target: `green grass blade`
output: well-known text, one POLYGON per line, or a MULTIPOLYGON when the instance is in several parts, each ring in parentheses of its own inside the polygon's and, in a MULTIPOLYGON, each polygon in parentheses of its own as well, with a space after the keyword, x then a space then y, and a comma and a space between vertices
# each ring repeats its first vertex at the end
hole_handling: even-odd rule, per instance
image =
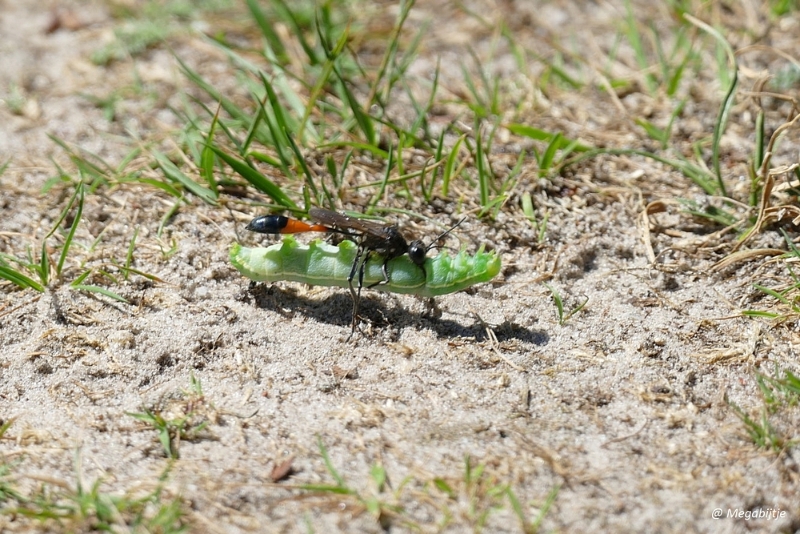
POLYGON ((668 139, 665 130, 656 126, 651 122, 645 119, 635 117, 634 122, 645 130, 646 134, 652 139, 659 142, 662 148, 665 148, 668 139))
POLYGON ((282 162, 268 154, 256 151, 251 151, 248 155, 252 158, 256 160, 270 165, 277 168, 282 168, 282 162))
POLYGON ((724 99, 717 117, 714 131, 712 147, 712 160, 714 171, 716 175, 720 194, 723 196, 727 196, 726 188, 722 176, 720 160, 720 144, 727 122, 731 109, 735 102, 735 94, 738 83, 738 68, 735 67, 732 81, 724 99))
POLYGON ((244 154, 248 151, 254 140, 261 142, 268 146, 274 146, 277 142, 274 137, 268 138, 263 135, 262 122, 270 122, 266 118, 266 114, 263 108, 263 102, 254 96, 254 98, 260 107, 258 111, 250 122, 244 141, 238 148, 240 154, 244 154))
POLYGON ((369 215, 373 214, 376 206, 379 201, 384 198, 384 194, 391 175, 391 172, 395 164, 394 157, 394 151, 390 146, 389 155, 386 167, 386 171, 380 185, 378 193, 374 195, 372 200, 369 204, 369 206, 366 212, 369 215))
POLYGON ((451 150, 449 155, 443 172, 442 189, 442 197, 447 198, 449 194, 449 185, 455 171, 459 150, 461 146, 465 141, 467 135, 461 135, 458 139, 451 150))
MULTIPOLYGON (((263 72, 260 73, 260 78, 269 100, 275 120, 275 124, 279 132, 290 132, 295 131, 297 125, 289 122, 288 117, 290 116, 281 104, 276 92, 274 89, 273 84, 269 82, 263 72)), ((278 139, 276 137, 276 145, 278 139)))
POLYGON ((212 85, 204 80, 198 73, 193 70, 176 55, 175 58, 184 74, 189 80, 209 95, 210 99, 216 102, 234 119, 243 123, 249 123, 250 119, 250 115, 246 113, 229 99, 223 96, 221 92, 212 85))
POLYGON ((208 204, 215 205, 218 197, 216 192, 199 184, 186 175, 173 163, 163 154, 157 151, 153 151, 152 153, 159 167, 160 167, 166 178, 183 186, 202 200, 208 204))
MULTIPOLYGON (((314 176, 307 164, 299 147, 292 136, 288 131, 284 131, 284 134, 290 145, 304 174, 307 190, 311 195, 312 193, 317 203, 320 199, 318 190, 314 181, 314 176)), ((308 204, 308 199, 306 196, 306 204, 308 204)))
POLYGON ((292 130, 286 120, 286 116, 274 90, 272 85, 261 72, 260 77, 270 103, 274 120, 268 117, 264 106, 260 102, 260 107, 261 115, 264 117, 273 139, 276 152, 281 163, 281 167, 285 175, 289 177, 295 176, 291 170, 291 161, 288 154, 292 144, 288 138, 289 134, 292 130))
MULTIPOLYGON (((795 395, 800 395, 800 379, 789 370, 785 370, 785 378, 782 382, 784 388, 795 395)), ((0 436, 2 436, 1 432, 0 436)))
MULTIPOLYGON (((423 164, 423 167, 420 172, 419 179, 420 189, 422 193, 424 199, 426 203, 430 202, 432 198, 432 189, 436 179, 431 181, 431 186, 426 188, 426 177, 428 173, 430 159, 423 164)), ((435 171, 431 176, 435 178, 435 171)))
POLYGON ((330 493, 342 495, 355 495, 357 494, 354 490, 344 487, 322 484, 303 484, 299 486, 299 489, 310 491, 326 493, 330 493))
MULTIPOLYGON (((209 186, 209 189, 213 191, 218 191, 218 186, 214 174, 215 157, 213 151, 206 144, 201 153, 201 158, 199 167, 201 175, 209 186)), ((206 143, 210 142, 207 138, 206 143)))
POLYGON ((553 488, 549 493, 544 503, 539 509, 539 513, 534 521, 530 526, 530 532, 537 532, 542 522, 552 506, 555 502, 561 487, 559 484, 553 488))
POLYGON ((326 448, 320 436, 318 434, 317 439, 318 446, 326 468, 336 482, 339 489, 347 489, 344 478, 340 475, 334 466, 329 456, 326 448))
POLYGON ((523 213, 529 221, 534 222, 535 220, 535 214, 531 195, 529 191, 527 191, 522 194, 521 201, 523 213))
MULTIPOLYGON (((47 237, 42 240, 39 265, 36 267, 37 273, 43 285, 46 286, 49 284, 50 274, 50 260, 47 249, 47 237)), ((52 232, 47 236, 52 235, 52 232)))
POLYGON ((489 111, 486 106, 480 94, 472 81, 472 76, 465 64, 461 64, 462 76, 467 88, 472 97, 473 102, 464 102, 473 112, 476 116, 476 118, 485 118, 489 115, 489 111))
POLYGON ((546 283, 542 283, 550 292, 557 309, 557 312, 559 320, 559 324, 563 325, 564 321, 564 311, 563 302, 559 292, 554 288, 546 283))
POLYGON ((171 184, 162 181, 149 178, 137 178, 136 182, 149 185, 155 188, 159 189, 176 198, 182 198, 182 193, 176 188, 171 184))
POLYGON ((266 110, 261 102, 259 102, 259 112, 256 121, 252 124, 256 125, 262 117, 270 132, 272 140, 271 146, 277 151, 278 159, 271 158, 287 177, 295 178, 295 173, 291 170, 292 162, 287 154, 286 146, 288 143, 276 126, 267 116, 266 110))
POLYGON ((376 157, 384 160, 389 158, 389 152, 378 147, 379 146, 353 141, 338 141, 336 142, 331 142, 319 145, 318 148, 322 149, 332 147, 350 147, 359 150, 368 152, 372 154, 376 157))
POLYGON ((105 177, 107 175, 113 173, 113 168, 104 161, 99 156, 92 154, 89 155, 97 160, 103 165, 103 167, 91 162, 87 159, 79 154, 65 142, 52 134, 47 134, 48 138, 59 146, 68 153, 73 162, 84 172, 89 175, 105 177))
POLYGON ((506 125, 506 128, 513 133, 536 140, 552 143, 555 136, 561 136, 557 146, 558 149, 564 149, 573 143, 577 143, 574 148, 574 152, 585 152, 593 149, 593 147, 579 142, 571 140, 565 137, 561 133, 555 134, 530 126, 522 124, 513 123, 506 125))
MULTIPOLYGON (((78 202, 77 210, 67 235, 57 264, 56 273, 60 276, 67 256, 71 247, 74 236, 81 219, 82 215, 84 200, 84 193, 83 184, 79 184, 76 189, 76 194, 78 202)), ((76 197, 74 196, 68 207, 69 209, 76 197)))
POLYGON ((5 279, 23 289, 30 288, 40 292, 44 292, 44 286, 27 276, 18 271, 7 266, 0 265, 0 278, 5 279))
POLYGON ((726 189, 722 178, 719 157, 719 145, 721 141, 730 111, 734 103, 735 97, 735 92, 738 85, 738 65, 735 54, 732 48, 725 38, 715 29, 709 25, 688 14, 684 14, 684 18, 696 26, 707 32, 715 39, 726 53, 729 64, 733 69, 733 75, 720 108, 715 126, 712 145, 712 159, 714 171, 717 179, 720 195, 727 196, 726 189))
POLYGON ((71 285, 79 285, 92 273, 92 269, 88 269, 85 271, 74 280, 71 283, 71 285))
POLYGON ((779 301, 784 305, 791 306, 791 302, 782 294, 772 289, 766 287, 759 284, 754 284, 754 288, 755 288, 767 295, 771 296, 779 301))
POLYGON ((425 197, 428 199, 432 198, 437 176, 444 174, 444 168, 443 161, 446 165, 447 162, 443 160, 444 146, 444 142, 447 131, 446 129, 442 129, 435 144, 436 147, 432 158, 435 163, 435 169, 431 177, 430 187, 424 193, 425 197))
POLYGON ((539 162, 540 173, 548 174, 551 168, 557 151, 562 140, 562 134, 558 132, 547 147, 545 151, 542 155, 539 162))
POLYGON ((135 249, 136 240, 138 236, 140 226, 136 226, 127 251, 124 267, 124 277, 127 281, 128 277, 128 273, 130 272, 130 267, 133 261, 133 257, 135 249))
POLYGON ((339 79, 338 87, 352 113, 367 143, 372 145, 376 145, 376 133, 374 127, 372 118, 366 113, 362 109, 356 98, 347 86, 347 83, 334 66, 333 71, 339 79))
POLYGON ((93 285, 71 284, 70 287, 76 290, 84 291, 101 294, 108 297, 121 302, 128 304, 127 299, 105 288, 93 285))
MULTIPOLYGON (((639 29, 640 25, 635 19, 633 15, 633 11, 629 0, 626 0, 625 4, 626 8, 626 34, 629 42, 634 52, 635 58, 640 69, 647 71, 649 67, 649 61, 641 39, 639 29)), ((654 75, 648 73, 644 75, 644 79, 648 93, 652 94, 656 91, 657 85, 654 75)))
POLYGON ((391 93, 394 84, 398 78, 390 73, 397 64, 396 60, 398 53, 400 32, 410 12, 410 7, 414 4, 414 0, 409 1, 405 0, 400 2, 397 20, 391 34, 387 36, 386 40, 387 44, 380 64, 375 75, 369 97, 366 103, 368 109, 372 104, 385 102, 391 93), (382 97, 378 95, 378 88, 385 79, 386 83, 382 97))
POLYGON ((112 262, 125 274, 125 278, 127 279, 130 273, 135 274, 152 281, 159 283, 165 283, 162 279, 157 276, 134 268, 116 264, 116 262, 112 262))
POLYGON ((283 62, 287 61, 287 57, 286 50, 280 38, 273 28, 274 23, 268 19, 257 2, 254 0, 247 0, 247 5, 252 15, 273 53, 283 62))
POLYGON ((281 188, 243 161, 229 155, 224 152, 220 149, 212 146, 212 149, 218 157, 230 166, 235 172, 241 176, 258 190, 266 194, 270 197, 278 204, 285 207, 293 209, 297 209, 297 205, 285 194, 281 188))
MULTIPOLYGON (((414 97, 412 89, 406 84, 406 94, 417 112, 417 116, 408 129, 412 133, 422 129, 424 138, 429 146, 431 138, 428 119, 431 115, 431 111, 436 101, 438 91, 440 71, 440 64, 438 58, 436 68, 434 75, 430 95, 424 107, 418 105, 414 97)), ((442 149, 441 140, 437 148, 440 158, 442 149)), ((443 128, 442 134, 446 131, 443 128)), ((438 156, 435 161, 439 160, 438 156)))
POLYGON ((770 319, 776 319, 780 317, 780 314, 775 313, 771 312, 767 312, 756 310, 743 310, 739 313, 745 317, 761 318, 770 319))
MULTIPOLYGON (((288 6, 284 0, 273 0, 272 3, 277 13, 289 27, 292 34, 300 43, 309 60, 311 65, 316 65, 320 63, 320 58, 318 53, 306 38, 307 32, 303 29, 303 25, 297 16, 288 6)), ((319 18, 316 25, 319 27, 319 18)))
POLYGON ((480 122, 476 119, 475 129, 476 133, 476 138, 475 157, 477 166, 479 185, 480 205, 485 210, 489 203, 489 186, 490 179, 484 155, 483 138, 480 122))
MULTIPOLYGON (((336 44, 332 49, 326 45, 325 48, 327 57, 327 61, 331 67, 333 75, 337 78, 338 82, 336 87, 341 99, 345 102, 350 110, 355 121, 364 136, 367 143, 372 145, 376 144, 376 134, 372 118, 364 110, 348 86, 348 81, 337 65, 337 61, 348 42, 349 35, 346 30, 339 38, 336 44)), ((318 24, 318 34, 321 41, 326 44, 327 38, 322 31, 321 25, 318 24)))

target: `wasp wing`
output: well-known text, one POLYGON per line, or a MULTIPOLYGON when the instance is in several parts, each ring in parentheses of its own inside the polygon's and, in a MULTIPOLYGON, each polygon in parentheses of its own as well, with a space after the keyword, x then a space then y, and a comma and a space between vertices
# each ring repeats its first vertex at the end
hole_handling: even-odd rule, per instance
POLYGON ((325 226, 348 231, 343 233, 356 233, 384 239, 386 238, 388 229, 392 228, 392 226, 374 221, 357 218, 322 208, 311 208, 308 213, 310 218, 314 221, 325 226))

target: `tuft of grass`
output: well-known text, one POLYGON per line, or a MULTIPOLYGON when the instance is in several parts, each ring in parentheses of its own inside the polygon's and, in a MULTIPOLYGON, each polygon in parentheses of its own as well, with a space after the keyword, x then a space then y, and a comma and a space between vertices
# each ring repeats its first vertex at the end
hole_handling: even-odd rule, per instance
POLYGON ((585 153, 593 150, 594 148, 577 140, 569 140, 559 132, 549 132, 523 124, 510 124, 505 126, 513 133, 537 141, 547 143, 541 153, 534 147, 533 155, 537 164, 539 176, 543 178, 549 177, 562 171, 568 163, 570 155, 574 153, 585 153))
MULTIPOLYGON (((106 287, 92 283, 86 283, 89 279, 98 278, 107 280, 112 284, 120 284, 120 279, 112 271, 119 271, 126 281, 131 273, 138 275, 152 281, 161 282, 158 277, 132 267, 135 237, 131 242, 125 261, 111 259, 109 264, 94 262, 87 268, 86 252, 92 252, 100 243, 103 231, 91 244, 79 243, 76 239, 77 231, 83 221, 86 195, 95 187, 99 187, 98 180, 91 180, 88 184, 83 181, 73 181, 74 191, 51 228, 41 241, 38 257, 33 256, 33 245, 28 246, 27 257, 23 259, 10 254, 0 253, 0 279, 7 280, 21 289, 32 289, 38 292, 43 292, 49 287, 67 283, 70 289, 104 296, 123 303, 128 302, 124 297, 106 287), (68 265, 78 263, 77 274, 72 275, 76 269, 68 265), (62 225, 69 222, 69 228, 64 233, 62 225)), ((92 169, 100 169, 95 164, 87 163, 92 169)))
POLYGON ((471 458, 467 456, 464 460, 463 476, 459 479, 436 478, 430 483, 429 492, 435 491, 443 494, 449 499, 443 510, 443 522, 438 526, 445 531, 451 524, 471 527, 474 532, 481 532, 486 528, 492 515, 508 507, 519 522, 521 531, 527 533, 537 533, 542 522, 558 495, 559 487, 553 488, 544 502, 540 507, 534 520, 530 521, 516 495, 510 485, 501 482, 487 473, 484 464, 474 465, 471 458))
POLYGON ((355 488, 349 486, 344 478, 335 467, 320 436, 316 440, 327 471, 334 480, 335 484, 300 484, 299 489, 311 492, 316 495, 336 496, 338 498, 344 497, 356 503, 358 507, 366 511, 386 530, 390 528, 394 520, 399 519, 403 511, 402 506, 398 505, 398 496, 407 481, 403 482, 393 495, 387 495, 388 478, 384 467, 377 464, 371 467, 370 476, 373 486, 373 493, 364 495, 355 488))
POLYGON ((386 469, 378 464, 371 466, 369 477, 372 488, 368 491, 359 490, 349 484, 333 464, 322 440, 318 435, 318 445, 326 470, 333 479, 334 484, 304 484, 296 487, 309 493, 307 497, 320 497, 337 501, 343 499, 350 503, 347 509, 367 512, 386 531, 397 525, 413 530, 418 530, 422 527, 412 518, 403 503, 408 502, 409 496, 405 490, 412 485, 421 485, 425 494, 413 499, 414 507, 433 505, 442 516, 436 527, 441 529, 470 527, 475 532, 482 531, 495 513, 506 509, 518 519, 522 532, 536 533, 558 494, 559 487, 553 488, 538 509, 535 518, 531 519, 509 484, 498 481, 495 477, 487 473, 485 465, 475 465, 468 456, 464 461, 464 470, 460 477, 437 477, 423 484, 418 483, 410 477, 403 480, 396 489, 392 489, 386 469))
POLYGON ((663 127, 659 127, 652 122, 642 118, 634 118, 635 123, 642 127, 648 135, 651 138, 659 143, 662 150, 666 150, 669 145, 675 120, 681 113, 688 99, 683 99, 675 105, 672 112, 669 117, 667 125, 663 127))
POLYGON ((719 147, 731 109, 735 101, 735 94, 738 83, 738 65, 733 49, 721 33, 707 24, 688 14, 684 14, 684 18, 714 37, 718 44, 719 67, 718 72, 721 79, 722 86, 727 88, 726 93, 720 107, 714 129, 712 147, 712 163, 720 194, 727 197, 725 184, 721 173, 719 147))
POLYGON ((5 278, 23 289, 31 288, 41 292, 50 283, 53 273, 57 278, 61 277, 65 262, 70 253, 76 231, 81 221, 84 203, 84 183, 78 183, 72 196, 51 229, 42 240, 39 260, 35 262, 29 257, 27 261, 21 260, 5 254, 0 257, 0 277, 5 278), (69 215, 72 219, 68 232, 64 237, 64 241, 58 259, 54 265, 48 250, 48 240, 57 232, 69 215), (39 280, 35 281, 22 271, 27 271, 35 275, 39 280), (20 268, 12 268, 11 263, 17 264, 20 268), (55 267, 55 273, 51 271, 55 267))
POLYGON ((726 396, 725 401, 731 408, 736 416, 741 420, 745 427, 745 430, 757 447, 770 449, 775 452, 782 451, 787 444, 787 440, 777 433, 775 429, 771 424, 764 409, 762 412, 760 420, 754 419, 726 396))
POLYGON ((783 257, 787 269, 789 281, 775 288, 766 287, 762 284, 753 284, 754 288, 775 300, 771 304, 774 311, 749 309, 740 311, 742 315, 748 317, 770 319, 780 324, 789 324, 793 321, 800 319, 800 278, 794 271, 791 264, 800 258, 800 252, 790 236, 784 232, 784 236, 789 250, 783 257))
POLYGON ((462 64, 462 75, 470 97, 470 99, 465 99, 464 102, 474 114, 476 120, 480 120, 487 119, 501 115, 500 104, 500 77, 496 76, 490 77, 474 51, 470 47, 469 52, 478 74, 477 81, 480 82, 476 84, 470 71, 468 70, 466 65, 462 64))
POLYGON ((99 479, 87 487, 79 481, 73 486, 65 482, 56 486, 42 484, 36 493, 27 496, 7 489, 4 493, 10 505, 0 509, 0 513, 5 515, 22 516, 36 521, 49 529, 58 524, 59 530, 67 532, 98 531, 118 532, 123 531, 146 532, 157 532, 165 534, 179 534, 188 531, 187 509, 179 497, 171 499, 165 495, 161 486, 150 492, 140 496, 135 493, 119 495, 103 491, 103 481, 99 479))
POLYGON ((537 239, 538 243, 543 243, 545 239, 547 227, 547 223, 549 219, 549 212, 545 212, 540 220, 537 219, 533 205, 531 193, 527 191, 521 195, 521 206, 524 216, 530 221, 537 233, 537 239))
POLYGON ((142 412, 126 412, 126 414, 142 422, 156 431, 160 443, 167 458, 176 459, 180 458, 179 451, 181 441, 188 441, 200 439, 209 422, 205 412, 211 407, 205 401, 200 381, 192 373, 190 379, 190 388, 182 392, 181 400, 175 403, 167 409, 143 407, 142 412))
POLYGON ((182 62, 181 67, 188 80, 221 106, 213 113, 198 102, 194 107, 206 113, 209 126, 194 117, 194 110, 185 110, 187 129, 198 130, 184 137, 201 138, 214 158, 200 167, 207 176, 216 165, 224 174, 228 169, 273 202, 262 206, 301 212, 313 205, 336 206, 347 193, 344 178, 348 163, 359 154, 373 158, 383 171, 383 181, 353 185, 370 195, 366 211, 389 196, 412 204, 418 197, 430 201, 439 186, 444 197, 449 196, 453 179, 464 178, 478 193, 481 216, 496 213, 505 203, 521 172, 523 156, 513 174, 499 181, 490 162, 491 147, 499 122, 485 127, 482 117, 498 116, 500 88, 474 57, 479 73, 475 81, 465 74, 470 94, 462 103, 483 112, 472 112, 475 128, 469 133, 460 135, 449 150, 444 141, 452 126, 433 136, 428 119, 438 96, 438 66, 428 99, 421 101, 406 83, 404 75, 415 58, 423 32, 418 31, 404 47, 405 26, 414 2, 402 1, 379 65, 370 71, 362 66, 348 44, 353 39, 353 26, 343 23, 342 12, 333 12, 327 4, 317 6, 311 17, 304 6, 277 2, 268 9, 250 1, 247 6, 263 36, 263 67, 244 57, 221 37, 213 42, 244 76, 243 85, 250 93, 248 102, 235 102, 182 62), (392 119, 389 104, 396 93, 405 93, 414 112, 410 121, 392 119), (430 163, 421 170, 406 171, 409 148, 423 152, 430 163), (325 150, 325 174, 311 168, 309 153, 325 150), (475 162, 476 180, 470 179, 464 169, 471 161, 475 162), (286 26, 289 34, 274 32, 275 20, 286 26))
POLYGON ((550 291, 555 307, 556 305, 557 314, 559 321, 559 325, 562 326, 574 315, 582 310, 589 301, 588 296, 585 300, 570 311, 565 314, 565 310, 563 300, 559 292, 553 287, 546 283, 542 284, 550 291))
MULTIPOLYGON (((797 416, 797 408, 800 403, 800 378, 789 370, 784 370, 781 378, 781 371, 776 365, 774 376, 769 376, 760 372, 756 372, 756 381, 762 396, 762 406, 760 410, 760 416, 752 416, 725 396, 725 400, 742 423, 749 437, 758 448, 764 448, 779 453, 800 444, 800 435, 795 432, 793 436, 787 437, 786 432, 781 429, 787 425, 780 423, 787 420, 794 421, 797 416)), ((793 422, 788 431, 796 430, 793 422)))
MULTIPOLYGON (((74 483, 49 478, 30 493, 18 489, 15 483, 20 477, 15 475, 14 466, 0 461, 0 514, 15 517, 17 522, 24 526, 20 516, 39 523, 46 531, 75 532, 142 532, 166 534, 179 534, 188 531, 187 508, 179 496, 170 498, 164 490, 164 485, 168 478, 170 466, 161 474, 159 482, 152 491, 130 490, 122 494, 110 493, 103 490, 104 481, 100 478, 87 485, 81 475, 81 452, 79 448, 75 452, 76 479, 74 483)), ((0 427, 0 438, 6 433, 13 422, 9 420, 0 427)))
POLYGON ((114 29, 114 40, 93 52, 91 58, 94 63, 102 65, 140 55, 149 49, 172 37, 186 33, 192 22, 208 12, 214 13, 229 6, 231 2, 227 0, 200 0, 189 2, 182 0, 170 0, 162 1, 148 0, 141 5, 131 6, 119 2, 111 4, 111 14, 118 22, 114 29))

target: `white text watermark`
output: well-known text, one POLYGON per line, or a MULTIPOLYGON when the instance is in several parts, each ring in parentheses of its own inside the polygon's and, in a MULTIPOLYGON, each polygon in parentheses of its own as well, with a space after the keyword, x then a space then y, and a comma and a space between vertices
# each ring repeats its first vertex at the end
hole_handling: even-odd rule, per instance
POLYGON ((771 508, 765 508, 749 510, 739 509, 727 509, 727 512, 720 508, 715 508, 712 513, 712 518, 717 519, 726 518, 743 519, 746 521, 757 519, 775 520, 787 517, 787 511, 771 508))

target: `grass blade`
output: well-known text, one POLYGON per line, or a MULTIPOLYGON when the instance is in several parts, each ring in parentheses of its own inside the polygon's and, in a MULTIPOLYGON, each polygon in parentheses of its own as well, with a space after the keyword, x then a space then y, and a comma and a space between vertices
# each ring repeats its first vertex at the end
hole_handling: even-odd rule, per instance
POLYGON ((241 176, 258 190, 266 194, 274 200, 277 204, 293 209, 297 209, 297 205, 284 193, 282 189, 263 175, 251 167, 245 162, 227 154, 217 147, 212 146, 211 148, 217 156, 231 167, 235 172, 241 176))
POLYGON ((205 202, 215 206, 218 196, 216 192, 197 183, 185 174, 163 154, 157 151, 153 151, 152 153, 166 178, 174 182, 182 185, 188 190, 200 198, 205 202))
POLYGON ((723 196, 727 196, 726 189, 722 178, 719 157, 719 146, 725 128, 730 111, 734 103, 735 92, 738 85, 738 64, 733 49, 727 41, 716 29, 685 12, 684 18, 696 26, 702 29, 714 37, 723 48, 727 55, 729 64, 733 69, 733 75, 729 86, 720 108, 715 126, 712 147, 712 161, 719 189, 719 193, 723 196))
POLYGON ((124 268, 124 277, 126 281, 130 271, 134 253, 136 240, 138 236, 139 230, 139 225, 135 229, 128 248, 124 268))
POLYGON ((560 133, 554 134, 537 128, 522 124, 506 124, 506 128, 513 133, 536 140, 551 143, 557 136, 561 136, 556 146, 557 149, 564 149, 571 144, 577 142, 574 148, 574 152, 585 152, 594 148, 579 142, 571 140, 565 137, 560 133))
POLYGON ((23 289, 30 288, 40 292, 44 292, 44 286, 29 277, 10 267, 2 265, 0 265, 0 278, 5 279, 23 289))
POLYGON ((287 61, 287 55, 286 50, 280 38, 273 28, 273 22, 269 21, 257 2, 254 0, 247 0, 247 5, 253 17, 260 29, 269 46, 275 55, 283 62, 287 61))
POLYGON ((487 167, 488 162, 485 162, 482 131, 480 123, 476 117, 476 123, 475 127, 476 133, 476 160, 479 182, 480 204, 483 209, 486 209, 489 203, 489 177, 487 167))
POLYGON ((77 211, 76 213, 65 241, 57 264, 56 273, 60 276, 65 261, 73 240, 77 227, 80 222, 82 215, 84 200, 84 195, 83 184, 79 184, 76 189, 76 192, 67 208, 69 210, 77 195, 78 203, 77 211))
POLYGON ((342 147, 350 147, 359 150, 371 153, 376 157, 382 159, 388 159, 389 155, 388 151, 382 149, 377 146, 355 141, 340 141, 336 142, 332 142, 323 144, 317 148, 342 147))
POLYGON ((317 436, 317 442, 326 468, 336 482, 338 489, 347 489, 344 478, 340 475, 334 466, 329 456, 326 448, 320 436, 317 436))
MULTIPOLYGON (((346 102, 348 107, 351 111, 356 122, 367 142, 372 145, 376 144, 376 134, 372 117, 365 112, 348 86, 346 77, 341 72, 336 63, 338 59, 345 47, 349 38, 349 34, 346 30, 339 38, 334 48, 331 51, 327 46, 325 47, 327 59, 331 66, 332 72, 338 80, 337 88, 341 98, 346 102)), ((318 32, 321 42, 326 43, 326 37, 322 32, 320 24, 318 23, 318 32)))
MULTIPOLYGON (((292 10, 288 6, 284 0, 273 0, 273 5, 283 21, 290 27, 291 34, 300 41, 302 47, 308 58, 311 65, 316 65, 320 63, 320 59, 318 54, 305 37, 307 33, 304 29, 298 18, 292 10)), ((317 23, 319 28, 319 19, 317 23)))
POLYGON ((93 285, 76 284, 72 284, 69 286, 73 289, 95 293, 101 294, 108 297, 121 302, 128 304, 128 301, 123 297, 105 288, 93 285))
MULTIPOLYGON (((296 157, 305 177, 305 181, 307 188, 313 195, 317 203, 320 201, 318 190, 314 181, 314 176, 307 164, 299 147, 291 135, 287 131, 283 131, 296 157)), ((306 204, 308 204, 308 198, 306 198, 306 204)))
POLYGON ((561 133, 557 133, 553 138, 540 159, 539 165, 540 173, 547 174, 551 168, 558 148, 563 138, 561 133))

